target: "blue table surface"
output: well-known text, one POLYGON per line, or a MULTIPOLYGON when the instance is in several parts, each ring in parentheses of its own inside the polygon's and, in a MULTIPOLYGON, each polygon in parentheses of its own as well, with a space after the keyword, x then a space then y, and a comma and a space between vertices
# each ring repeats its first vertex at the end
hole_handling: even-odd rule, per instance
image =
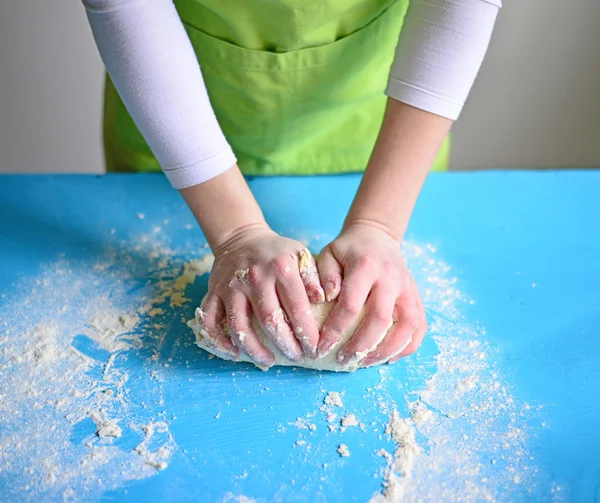
MULTIPOLYGON (((522 426, 523 476, 517 468, 511 486, 498 476, 498 489, 492 497, 500 501, 600 501, 600 171, 502 172, 430 174, 417 204, 406 236, 410 242, 435 246, 435 257, 449 266, 458 288, 474 302, 461 304, 462 323, 483 328, 480 337, 494 355, 495 367, 510 392, 511 403, 523 405, 522 426)), ((191 334, 181 319, 193 317, 193 309, 207 288, 204 275, 185 291, 193 301, 163 317, 167 332, 156 362, 139 347, 114 360, 115 369, 130 373, 125 392, 131 407, 146 400, 142 415, 167 421, 173 449, 166 468, 131 480, 123 479, 108 485, 80 483, 75 475, 61 491, 71 487, 75 493, 60 493, 42 484, 23 484, 25 460, 0 452, 0 501, 58 501, 62 497, 83 501, 366 501, 381 488, 384 460, 374 452, 382 446, 392 453, 394 444, 382 433, 387 419, 375 393, 364 398, 365 390, 380 386, 404 418, 408 415, 407 397, 436 372, 438 345, 429 335, 416 355, 395 365, 348 374, 323 373, 288 368, 264 373, 249 365, 213 360, 191 343, 191 334), (369 427, 330 432, 319 408, 327 391, 342 391, 345 409, 355 413, 369 427), (160 399, 156 397, 147 377, 152 369, 160 373, 160 399), (315 432, 291 425, 298 416, 318 423, 315 432), (335 451, 340 442, 349 446, 351 456, 342 459, 335 451)), ((62 260, 85 273, 112 248, 114 260, 131 273, 124 282, 132 299, 155 280, 148 275, 143 236, 155 236, 176 252, 173 260, 185 261, 205 252, 204 240, 180 198, 160 175, 112 175, 104 176, 2 176, 0 180, 0 349, 3 329, 17 317, 16 302, 39 275, 54 280, 48 268, 62 260)), ((251 179, 249 183, 273 228, 294 238, 307 240, 314 251, 336 235, 359 182, 358 175, 324 177, 251 179)), ((142 434, 122 420, 123 436, 109 444, 129 453, 142 434)), ((74 424, 70 442, 78 445, 95 436, 92 422, 74 424)), ((105 365, 106 355, 79 336, 73 338, 73 346, 105 365)), ((0 353, 3 380, 19 371, 0 353)), ((8 388, 0 388, 0 401, 22 403, 8 388)), ((116 292, 120 288, 113 276, 97 287, 116 292)), ((490 459, 482 442, 468 457, 490 459)), ((16 428, 3 407, 0 428, 16 428)), ((459 486, 464 477, 445 474, 443 483, 459 486)), ((435 472, 428 481, 432 488, 437 482, 435 472)), ((466 500, 484 500, 467 492, 466 500)), ((427 447, 427 438, 418 436, 419 443, 427 447)), ((418 500, 418 494, 407 494, 407 500, 418 500)), ((427 310, 431 322, 437 313, 427 310)))

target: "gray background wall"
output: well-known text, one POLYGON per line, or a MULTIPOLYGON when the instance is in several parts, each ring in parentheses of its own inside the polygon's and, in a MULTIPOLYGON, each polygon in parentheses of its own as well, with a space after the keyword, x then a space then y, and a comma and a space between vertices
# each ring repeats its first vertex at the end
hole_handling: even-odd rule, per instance
MULTIPOLYGON (((600 0, 505 0, 487 58, 461 118, 454 128, 453 169, 506 168, 600 167, 600 0)), ((101 108, 103 72, 83 10, 78 0, 0 0, 0 165, 0 172, 103 172, 101 144, 101 108)))

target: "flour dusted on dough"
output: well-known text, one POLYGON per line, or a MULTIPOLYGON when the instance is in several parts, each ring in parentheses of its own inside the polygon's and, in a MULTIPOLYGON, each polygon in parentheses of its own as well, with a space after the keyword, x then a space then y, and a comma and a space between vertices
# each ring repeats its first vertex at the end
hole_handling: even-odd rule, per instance
MULTIPOLYGON (((353 323, 342 335, 339 341, 331 347, 326 355, 316 360, 306 358, 301 362, 289 360, 272 341, 278 338, 278 323, 286 323, 285 315, 281 310, 272 314, 277 329, 265 335, 254 316, 252 322, 252 327, 261 341, 272 353, 275 359, 274 366, 293 366, 321 370, 344 372, 351 372, 356 370, 360 361, 382 341, 392 323, 392 319, 386 329, 370 348, 353 356, 346 365, 341 365, 337 360, 337 350, 341 347, 353 336, 366 314, 366 310, 364 306, 353 323)), ((188 325, 193 331, 196 337, 196 344, 200 347, 212 354, 226 360, 231 360, 229 356, 218 351, 202 324, 203 314, 202 307, 196 308, 195 319, 189 321, 188 325)), ((316 319, 319 332, 338 301, 327 301, 323 298, 319 298, 320 302, 311 305, 312 313, 316 319)), ((317 274, 310 266, 311 257, 307 249, 303 249, 298 258, 298 264, 300 275, 317 274)), ((248 270, 239 270, 234 273, 230 286, 234 285, 236 281, 245 280, 248 273, 248 270)), ((240 361, 253 363, 264 370, 268 369, 253 361, 245 354, 240 353, 240 361)), ((204 262, 202 272, 208 272, 212 266, 212 262, 204 262)), ((301 329, 295 331, 298 338, 303 336, 301 329)), ((226 331, 227 325, 223 324, 226 331)), ((410 343, 410 339, 406 344, 410 343)))
MULTIPOLYGON (((339 342, 332 347, 328 354, 317 360, 306 358, 301 362, 295 362, 290 360, 272 343, 270 338, 265 335, 254 317, 252 325, 261 342, 273 353, 275 359, 274 366, 292 366, 323 370, 351 372, 358 368, 358 363, 368 351, 356 355, 345 367, 336 360, 337 350, 352 337, 366 313, 363 308, 355 322, 345 331, 339 342)), ((219 352, 214 346, 208 335, 202 326, 202 309, 198 308, 194 319, 189 321, 188 325, 196 335, 196 344, 210 353, 223 359, 230 360, 228 356, 219 352)), ((317 327, 321 330, 328 316, 335 305, 336 301, 310 305, 317 322, 317 327)), ((246 354, 240 354, 240 361, 255 363, 246 354)), ((377 343, 385 336, 385 331, 377 343)))

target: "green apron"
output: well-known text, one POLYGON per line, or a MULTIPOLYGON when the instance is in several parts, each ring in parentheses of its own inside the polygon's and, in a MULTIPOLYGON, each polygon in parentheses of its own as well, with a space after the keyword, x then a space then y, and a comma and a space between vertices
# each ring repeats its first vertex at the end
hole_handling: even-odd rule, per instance
MULTIPOLYGON (((211 103, 221 127, 238 159, 240 170, 247 175, 303 175, 364 171, 380 128, 386 101, 384 91, 399 34, 409 0, 174 0, 198 58, 211 103)), ((160 167, 129 115, 108 78, 105 93, 104 139, 107 169, 111 171, 160 171, 160 167)), ((445 170, 448 162, 449 142, 447 137, 431 169, 445 170)))

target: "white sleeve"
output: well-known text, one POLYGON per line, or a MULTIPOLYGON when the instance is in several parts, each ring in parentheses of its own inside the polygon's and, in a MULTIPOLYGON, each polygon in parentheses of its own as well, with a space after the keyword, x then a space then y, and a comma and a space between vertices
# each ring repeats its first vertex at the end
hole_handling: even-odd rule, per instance
POLYGON ((198 184, 216 176, 235 165, 236 159, 221 130, 211 106, 196 57, 188 37, 171 0, 83 0, 98 49, 109 74, 128 111, 159 162, 172 185, 178 189, 198 184))
POLYGON ((478 72, 487 49, 495 21, 501 4, 500 0, 411 0, 400 36, 390 73, 386 93, 390 97, 420 109, 454 120, 458 118, 478 72))

